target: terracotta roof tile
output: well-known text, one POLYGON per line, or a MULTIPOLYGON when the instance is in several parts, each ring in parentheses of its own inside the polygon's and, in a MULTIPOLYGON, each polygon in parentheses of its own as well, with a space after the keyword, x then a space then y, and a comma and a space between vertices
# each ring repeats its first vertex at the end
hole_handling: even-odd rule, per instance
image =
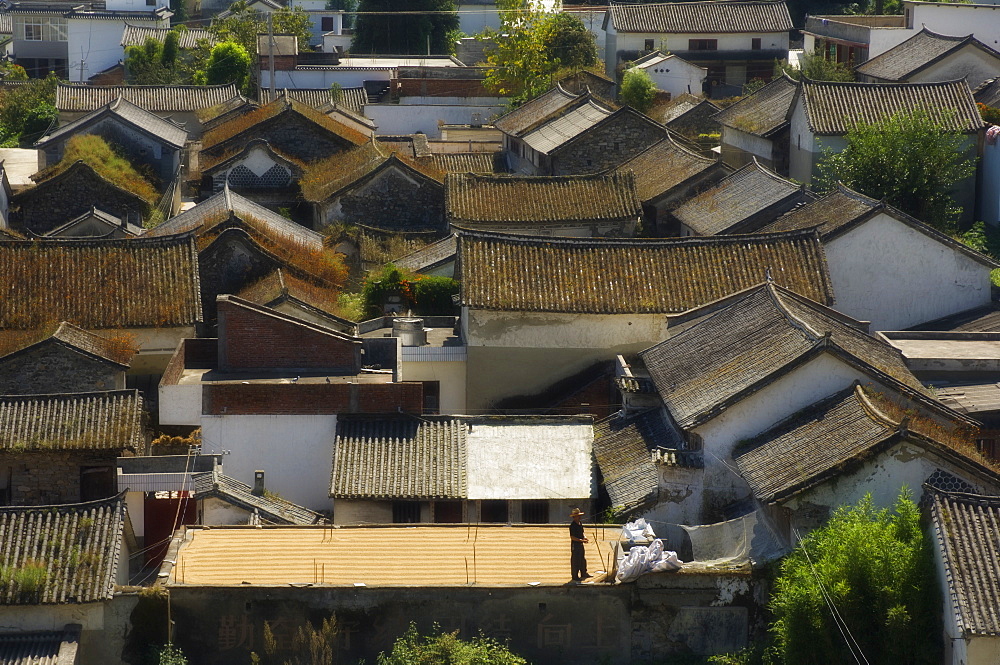
POLYGON ((45 567, 43 579, 37 592, 27 592, 19 589, 16 583, 0 586, 0 605, 29 605, 96 602, 112 599, 125 527, 125 502, 123 494, 112 498, 87 503, 33 507, 0 507, 0 559, 8 567, 15 570, 45 567))
POLYGON ((641 215, 641 205, 636 195, 634 175, 629 171, 604 174, 571 176, 535 176, 452 173, 447 176, 445 184, 446 211, 451 223, 461 226, 468 224, 499 224, 522 223, 530 229, 530 223, 564 223, 579 224, 589 220, 624 222, 638 219, 641 215))
POLYGON ((995 68, 1000 66, 1000 53, 976 39, 973 35, 963 36, 948 36, 936 33, 925 27, 919 32, 901 43, 859 65, 856 69, 857 73, 887 82, 903 82, 932 64, 969 45, 979 49, 988 57, 993 59, 995 68))
POLYGON ((610 3, 608 13, 608 20, 618 32, 661 33, 682 33, 783 32, 793 29, 793 25, 785 2, 715 0, 711 1, 647 4, 624 4, 610 3))
POLYGON ((931 516, 936 543, 942 557, 948 591, 947 605, 954 613, 961 636, 1000 636, 1000 535, 1000 497, 934 491, 931 516))
POLYGON ((164 85, 142 86, 97 86, 61 83, 57 86, 55 107, 61 112, 89 112, 106 105, 121 97, 144 109, 155 113, 174 112, 187 112, 211 108, 238 97, 239 92, 235 84, 228 84, 208 86, 176 86, 164 85))
POLYGON ((0 396, 0 449, 37 451, 62 450, 138 450, 143 443, 142 400, 137 390, 120 390, 115 391, 53 395, 0 396))
POLYGON ((719 124, 750 134, 767 138, 788 127, 791 108, 793 104, 798 86, 796 82, 784 75, 774 79, 768 84, 718 113, 714 118, 719 124))
POLYGON ((929 83, 876 84, 806 81, 800 83, 808 125, 817 135, 843 135, 858 122, 873 123, 900 112, 923 108, 935 119, 951 130, 966 133, 974 132, 985 126, 968 86, 964 80, 929 83))
POLYGON ((640 354, 661 397, 678 425, 685 429, 706 422, 763 382, 769 382, 803 359, 831 347, 837 348, 860 364, 889 376, 916 391, 922 390, 921 383, 909 372, 900 351, 860 329, 861 324, 811 301, 772 284, 765 284, 748 291, 741 297, 721 307, 699 322, 640 354))
POLYGON ((40 327, 52 321, 68 321, 87 329, 136 328, 194 325, 202 319, 197 258, 193 236, 175 236, 162 238, 111 240, 82 240, 0 241, 0 329, 30 329, 40 327))
POLYGON ((777 282, 810 298, 831 303, 832 295, 825 259, 818 237, 813 231, 765 236, 613 240, 527 237, 479 232, 459 233, 457 278, 462 282, 461 304, 475 308, 498 310, 594 313, 675 313, 695 308, 762 282, 769 268, 777 282))

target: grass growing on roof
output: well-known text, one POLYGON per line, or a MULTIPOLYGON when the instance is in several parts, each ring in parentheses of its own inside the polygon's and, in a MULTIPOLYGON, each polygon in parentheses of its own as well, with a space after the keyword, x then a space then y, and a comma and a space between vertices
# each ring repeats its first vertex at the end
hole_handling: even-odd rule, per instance
POLYGON ((159 197, 157 190, 151 182, 145 177, 123 156, 111 147, 109 143, 99 136, 93 135, 77 135, 67 141, 62 160, 50 169, 45 175, 49 177, 62 173, 77 161, 82 161, 91 167, 100 175, 117 186, 133 193, 148 203, 155 204, 159 197))

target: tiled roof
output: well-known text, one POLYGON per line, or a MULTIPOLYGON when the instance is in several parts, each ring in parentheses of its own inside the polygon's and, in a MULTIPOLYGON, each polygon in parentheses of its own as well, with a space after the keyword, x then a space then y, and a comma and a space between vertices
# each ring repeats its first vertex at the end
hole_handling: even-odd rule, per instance
POLYGON ((558 116, 544 122, 519 137, 531 148, 543 154, 549 154, 597 125, 616 113, 625 113, 634 112, 627 107, 614 111, 589 96, 586 100, 558 116))
POLYGON ((310 525, 322 521, 322 515, 274 495, 266 496, 254 495, 251 487, 235 479, 223 474, 217 470, 192 475, 193 476, 196 499, 200 500, 211 497, 219 498, 252 513, 256 511, 263 523, 310 525))
POLYGON ((268 141, 264 138, 254 138, 223 151, 208 153, 201 153, 199 157, 199 168, 201 175, 217 175, 218 171, 232 167, 234 162, 246 159, 248 154, 255 149, 261 148, 268 153, 270 159, 289 168, 293 183, 289 186, 294 186, 294 180, 300 178, 306 167, 307 163, 268 141))
POLYGON ((674 209, 672 213, 680 222, 700 235, 705 236, 737 232, 740 224, 767 210, 773 210, 776 205, 783 208, 777 212, 786 211, 809 196, 802 186, 780 176, 759 164, 756 159, 674 209))
POLYGON ((45 233, 44 237, 54 238, 63 237, 108 237, 119 231, 128 237, 137 237, 143 234, 144 230, 141 226, 126 221, 123 226, 123 218, 101 210, 97 206, 60 226, 45 233), (92 221, 106 228, 105 233, 83 236, 75 236, 70 232, 74 228, 92 221))
POLYGON ((682 312, 709 303, 762 282, 769 268, 777 283, 820 302, 832 302, 832 293, 823 251, 816 234, 804 232, 763 236, 615 240, 526 237, 480 232, 459 233, 457 278, 461 283, 461 304, 476 308, 513 311, 543 311, 581 313, 659 313, 682 312))
POLYGON ((394 265, 401 269, 414 271, 418 273, 434 268, 441 264, 454 260, 457 249, 457 236, 450 235, 444 239, 431 243, 419 249, 393 261, 394 265))
POLYGON ((447 173, 501 173, 507 171, 502 152, 470 152, 468 153, 434 153, 431 158, 436 168, 440 171, 447 173))
POLYGON ((64 321, 51 336, 42 342, 53 341, 125 368, 129 366, 137 350, 122 342, 91 333, 72 324, 64 321))
MULTIPOLYGON (((126 21, 121 42, 123 47, 144 45, 147 39, 152 38, 162 44, 172 29, 147 26, 139 26, 130 24, 126 21)), ((200 41, 207 41, 210 46, 214 46, 217 42, 217 38, 210 30, 188 26, 187 30, 178 30, 178 46, 182 49, 193 49, 198 47, 200 41)))
POLYGON ((620 166, 619 171, 631 171, 635 177, 636 192, 640 201, 648 202, 709 170, 720 166, 717 160, 699 155, 681 145, 668 135, 665 139, 651 146, 620 166))
POLYGON ((985 104, 987 106, 995 108, 1000 107, 1000 76, 988 80, 979 85, 974 92, 974 98, 976 102, 985 104))
POLYGON ((35 147, 43 149, 45 145, 55 140, 74 135, 90 125, 108 116, 115 116, 125 123, 178 149, 184 146, 188 135, 184 128, 151 112, 147 111, 120 97, 106 105, 62 126, 41 138, 35 143, 35 147))
POLYGON ((710 420, 727 407, 775 379, 799 362, 828 348, 836 348, 846 360, 888 376, 916 391, 923 387, 909 371, 900 352, 888 344, 859 329, 860 324, 836 312, 772 284, 765 284, 748 291, 741 297, 715 311, 691 327, 640 353, 661 397, 679 426, 686 429, 710 420))
POLYGON ((240 298, 261 306, 272 307, 279 304, 287 298, 291 298, 319 311, 326 317, 345 327, 353 328, 354 322, 342 318, 332 313, 337 310, 336 304, 341 290, 315 284, 300 278, 290 271, 283 269, 277 269, 257 282, 246 287, 236 295, 240 298))
POLYGON ((423 160, 416 160, 387 149, 383 144, 373 139, 364 144, 311 164, 301 182, 304 197, 309 201, 323 201, 335 196, 343 191, 384 168, 396 166, 420 178, 428 178, 440 184, 443 180, 443 174, 435 169, 433 165, 423 160))
POLYGON ((508 135, 519 136, 528 131, 547 119, 569 108, 580 100, 585 98, 584 94, 573 94, 558 84, 555 87, 496 119, 494 123, 495 128, 508 135))
POLYGON ((994 68, 1000 63, 1000 53, 976 39, 973 35, 961 36, 949 36, 932 32, 925 26, 922 30, 905 41, 859 65, 856 69, 856 73, 888 82, 902 82, 929 66, 958 51, 968 45, 981 50, 985 55, 994 59, 994 68))
POLYGON ((466 459, 468 428, 461 420, 446 416, 405 417, 383 416, 376 418, 345 416, 338 419, 334 448, 331 496, 335 498, 430 499, 464 498, 467 492, 466 459))
POLYGON ((710 100, 705 98, 695 96, 688 93, 683 93, 671 99, 668 103, 652 113, 658 113, 658 115, 651 115, 660 123, 666 125, 682 117, 700 106, 704 106, 709 111, 716 113, 723 110, 710 100))
POLYGON ((1000 547, 1000 497, 953 493, 931 490, 933 498, 931 516, 936 543, 942 558, 948 590, 947 604, 952 610, 958 625, 960 637, 1000 635, 1000 547))
POLYGON ((785 2, 716 0, 711 1, 646 4, 623 4, 611 3, 608 10, 608 20, 618 32, 659 33, 692 33, 696 34, 746 32, 784 32, 792 29, 793 25, 785 2))
POLYGON ((142 400, 137 390, 114 391, 52 395, 14 395, 0 396, 0 449, 37 451, 62 450, 106 450, 139 449, 143 443, 142 400))
POLYGON ((215 107, 240 95, 235 84, 227 84, 207 86, 174 86, 170 85, 132 86, 97 86, 59 83, 56 92, 56 107, 61 112, 93 111, 112 102, 120 97, 144 109, 155 113, 192 111, 215 107))
POLYGON ((76 665, 80 633, 79 625, 62 631, 0 633, 0 662, 4 665, 76 665))
POLYGON ((604 174, 571 176, 540 176, 465 174, 451 173, 445 180, 445 206, 450 222, 459 226, 466 224, 487 224, 525 223, 526 228, 531 223, 566 223, 579 224, 588 221, 620 221, 637 220, 641 215, 641 205, 636 195, 634 176, 628 171, 604 174))
MULTIPOLYGON (((275 91, 278 96, 286 96, 306 104, 321 111, 333 103, 332 93, 329 87, 319 89, 286 89, 275 91)), ((361 114, 364 106, 367 102, 367 93, 363 87, 341 88, 341 96, 336 105, 344 107, 356 114, 361 114)), ((270 90, 265 88, 260 91, 261 103, 266 104, 270 102, 270 90)), ((370 123, 372 122, 362 115, 361 118, 370 123)))
POLYGON ((791 110, 799 84, 784 75, 774 79, 768 84, 718 113, 714 118, 719 124, 750 134, 767 138, 788 127, 791 110))
POLYGON ((0 605, 29 605, 96 602, 112 599, 125 525, 125 500, 123 495, 86 503, 32 507, 0 507, 0 558, 7 569, 12 569, 14 582, 0 587, 0 605), (32 578, 41 580, 34 591, 16 582, 22 570, 27 572, 20 575, 26 582, 32 578), (32 573, 32 569, 44 567, 45 574, 32 573))
POLYGON ((659 470, 654 460, 654 453, 659 449, 678 449, 684 446, 682 436, 658 407, 626 418, 616 414, 595 423, 594 454, 613 507, 632 507, 657 498, 659 470))
POLYGON ((921 324, 910 329, 912 330, 948 331, 959 332, 1000 332, 1000 303, 993 301, 990 305, 969 310, 921 324))
POLYGON ((192 325, 202 319, 198 266, 194 238, 190 236, 113 240, 84 240, 0 241, 0 329, 32 329, 57 321, 68 321, 87 329, 135 328, 192 325))
POLYGON ((935 391, 935 396, 939 401, 960 413, 975 417, 976 414, 1000 411, 1000 384, 994 381, 986 383, 936 386, 935 391))
POLYGON ((271 235, 292 239, 297 243, 318 250, 322 249, 323 242, 322 235, 288 219, 232 191, 227 187, 184 212, 147 231, 144 237, 172 236, 184 233, 193 232, 199 236, 228 221, 232 216, 252 225, 255 230, 271 235))
POLYGON ((924 109, 947 129, 965 133, 976 131, 985 126, 968 86, 964 80, 927 83, 874 84, 812 81, 804 81, 800 83, 807 121, 812 131, 819 135, 843 135, 857 123, 874 123, 894 114, 915 109, 924 109))

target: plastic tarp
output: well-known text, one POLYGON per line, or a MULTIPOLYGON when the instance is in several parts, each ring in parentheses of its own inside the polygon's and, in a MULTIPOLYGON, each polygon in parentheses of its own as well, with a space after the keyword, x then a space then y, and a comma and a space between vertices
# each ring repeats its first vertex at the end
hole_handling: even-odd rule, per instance
POLYGON ((791 548, 778 536, 764 515, 759 511, 755 511, 741 517, 723 522, 708 525, 694 526, 680 525, 687 533, 691 541, 694 562, 705 567, 743 564, 749 562, 755 564, 761 564, 781 557, 791 548))
POLYGON ((630 543, 634 543, 638 541, 649 542, 657 537, 651 526, 642 517, 637 520, 626 524, 622 527, 623 531, 623 537, 627 539, 630 543))
POLYGON ((661 539, 655 539, 649 547, 634 545, 618 563, 616 578, 619 582, 627 582, 632 581, 644 574, 652 572, 664 572, 680 569, 682 565, 675 552, 665 550, 661 539))

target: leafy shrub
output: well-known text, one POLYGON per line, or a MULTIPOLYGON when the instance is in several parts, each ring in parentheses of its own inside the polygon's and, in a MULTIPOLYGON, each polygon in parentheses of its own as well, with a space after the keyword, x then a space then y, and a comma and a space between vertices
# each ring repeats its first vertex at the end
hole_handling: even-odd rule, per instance
POLYGON ((455 308, 451 297, 459 292, 459 282, 450 278, 407 274, 390 263, 385 265, 381 270, 370 273, 364 282, 361 295, 365 317, 376 317, 382 315, 382 307, 389 295, 400 295, 405 307, 417 314, 425 316, 442 315, 453 315, 455 308))
POLYGON ((439 665, 443 663, 454 665, 528 665, 528 661, 512 652, 504 645, 493 639, 481 636, 465 641, 458 638, 458 633, 442 633, 436 625, 433 635, 421 636, 417 631, 415 625, 411 623, 406 632, 396 641, 390 654, 379 653, 376 665, 439 665))
POLYGON ((624 75, 619 92, 619 101, 643 113, 647 112, 652 107, 655 97, 655 85, 650 77, 644 70, 630 69, 624 75))

